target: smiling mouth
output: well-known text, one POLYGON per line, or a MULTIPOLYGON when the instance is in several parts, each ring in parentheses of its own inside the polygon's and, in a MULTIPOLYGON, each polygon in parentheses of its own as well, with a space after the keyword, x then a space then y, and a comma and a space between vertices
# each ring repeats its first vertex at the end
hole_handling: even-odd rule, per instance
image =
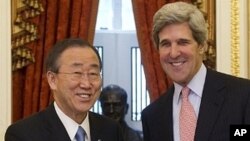
POLYGON ((81 94, 76 94, 82 98, 90 98, 91 95, 89 94, 79 93, 81 94))
POLYGON ((178 62, 170 62, 171 65, 176 66, 180 66, 184 64, 185 62, 186 61, 182 61, 178 62))

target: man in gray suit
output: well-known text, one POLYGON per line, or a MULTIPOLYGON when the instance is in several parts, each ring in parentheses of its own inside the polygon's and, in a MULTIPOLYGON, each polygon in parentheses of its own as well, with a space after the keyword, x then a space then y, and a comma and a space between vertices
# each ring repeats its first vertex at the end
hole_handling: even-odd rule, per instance
POLYGON ((239 78, 214 71, 205 67, 203 63, 203 56, 207 40, 207 27, 202 13, 193 5, 183 2, 170 3, 165 5, 155 13, 153 21, 153 36, 154 42, 159 53, 161 65, 167 76, 173 80, 173 86, 161 97, 144 109, 142 113, 142 123, 143 127, 144 141, 230 141, 230 125, 237 124, 250 124, 250 80, 239 78), (188 98, 184 100, 184 94, 189 94, 188 98), (182 89, 189 90, 188 93, 182 89), (186 114, 187 112, 191 114, 186 114))
POLYGON ((5 136, 5 141, 79 141, 77 138, 76 133, 78 133, 78 129, 82 129, 80 135, 87 141, 123 141, 120 126, 115 122, 107 118, 89 111, 99 97, 102 84, 102 79, 100 75, 102 65, 100 57, 97 50, 87 42, 78 38, 69 38, 71 39, 66 39, 59 42, 53 47, 51 49, 45 62, 47 80, 52 91, 54 101, 48 108, 29 117, 13 124, 7 129, 5 136))

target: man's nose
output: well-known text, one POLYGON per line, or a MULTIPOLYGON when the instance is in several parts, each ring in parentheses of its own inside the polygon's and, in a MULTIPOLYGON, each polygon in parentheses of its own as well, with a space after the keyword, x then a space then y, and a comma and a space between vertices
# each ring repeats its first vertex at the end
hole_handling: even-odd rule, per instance
POLYGON ((80 81, 80 85, 81 87, 90 88, 91 86, 91 82, 88 77, 82 77, 80 81))
POLYGON ((179 56, 180 55, 180 51, 178 46, 173 44, 170 49, 170 56, 173 58, 175 58, 179 56))

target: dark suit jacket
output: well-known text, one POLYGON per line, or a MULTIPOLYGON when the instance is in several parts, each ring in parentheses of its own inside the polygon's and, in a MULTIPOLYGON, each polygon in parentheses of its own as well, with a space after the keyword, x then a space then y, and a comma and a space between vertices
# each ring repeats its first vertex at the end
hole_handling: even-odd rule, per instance
POLYGON ((142 138, 140 132, 131 128, 132 127, 129 127, 125 121, 124 121, 120 122, 120 123, 122 131, 123 134, 125 139, 123 140, 128 141, 142 141, 142 138))
MULTIPOLYGON (((229 141, 230 135, 230 125, 235 124, 250 124, 250 81, 245 79, 238 78, 228 75, 213 71, 208 69, 205 82, 204 87, 198 118, 195 136, 195 141, 229 141)), ((174 87, 172 86, 168 91, 168 92, 144 109, 142 113, 142 123, 143 127, 144 141, 173 141, 173 121, 172 106, 174 87)))
MULTIPOLYGON (((8 128, 5 135, 5 141, 70 141, 70 139, 67 132, 62 123, 57 115, 54 107, 52 103, 47 109, 32 116, 23 120, 17 122, 8 127, 8 128)), ((97 114, 90 112, 89 115, 91 141, 123 141, 121 133, 121 129, 119 125, 115 122, 109 119, 97 114)))

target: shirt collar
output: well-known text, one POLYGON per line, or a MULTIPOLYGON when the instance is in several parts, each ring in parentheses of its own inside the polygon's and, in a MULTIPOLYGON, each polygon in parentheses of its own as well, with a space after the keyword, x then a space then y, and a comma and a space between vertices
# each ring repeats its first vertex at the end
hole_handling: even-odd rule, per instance
POLYGON ((87 136, 87 140, 90 141, 90 136, 89 119, 89 113, 87 113, 87 115, 83 122, 80 125, 73 120, 65 114, 63 112, 58 106, 55 101, 54 104, 55 110, 57 114, 59 117, 59 118, 62 122, 71 140, 73 141, 76 133, 78 129, 78 126, 84 127, 83 128, 85 131, 87 136))
MULTIPOLYGON (((192 92, 200 97, 202 96, 203 89, 204 87, 205 79, 207 71, 206 67, 202 64, 199 70, 194 76, 191 81, 187 84, 188 87, 192 92)), ((173 82, 174 84, 175 89, 174 94, 174 98, 177 103, 179 102, 181 90, 182 90, 183 86, 182 86, 175 82, 173 82)))
POLYGON ((204 64, 202 64, 199 70, 196 74, 188 84, 188 87, 197 95, 201 97, 202 95, 203 90, 205 81, 205 79, 207 71, 206 66, 205 68, 204 64))

